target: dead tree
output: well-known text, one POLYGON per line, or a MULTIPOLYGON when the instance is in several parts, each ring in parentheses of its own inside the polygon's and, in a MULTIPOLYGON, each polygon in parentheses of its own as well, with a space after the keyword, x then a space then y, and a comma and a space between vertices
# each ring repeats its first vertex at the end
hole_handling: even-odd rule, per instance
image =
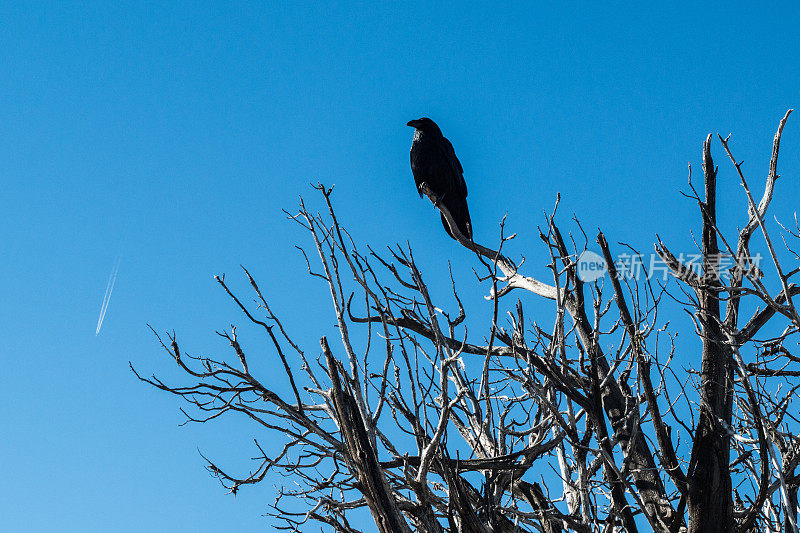
POLYGON ((797 343, 800 320, 794 301, 800 289, 792 280, 800 271, 800 258, 792 247, 800 237, 800 226, 776 228, 766 215, 775 190, 780 139, 791 109, 779 124, 762 196, 757 202, 727 137, 718 139, 743 189, 744 225, 734 237, 718 225, 715 203, 718 171, 711 156, 712 135, 703 143, 703 193, 696 190, 689 170, 689 197, 698 204, 703 233, 693 262, 657 238, 655 252, 671 274, 668 283, 654 280, 644 263, 639 276, 618 258, 627 248, 613 249, 601 231, 595 238, 608 274, 588 283, 578 269, 590 242, 575 219, 576 233, 564 236, 556 223, 556 208, 544 218, 539 232, 552 279, 537 281, 503 253, 512 236, 501 222, 498 249, 486 248, 463 237, 446 209, 423 183, 423 189, 447 220, 459 243, 470 251, 492 320, 476 333, 467 329, 467 308, 453 281, 451 297, 432 295, 410 247, 395 246, 383 254, 358 246, 336 217, 330 189, 318 185, 326 214, 313 214, 301 200, 298 212, 290 215, 310 236, 317 259, 306 257, 310 276, 328 286, 340 337, 334 346, 324 336, 312 351, 291 336, 248 271, 243 270, 257 304, 243 302, 223 275, 215 278, 253 327, 262 329, 292 390, 281 395, 267 377, 252 374, 235 326, 218 333, 232 348, 229 357, 191 356, 181 350, 174 333, 158 339, 190 381, 185 385, 167 384, 155 376, 139 378, 190 403, 189 421, 206 422, 230 412, 242 413, 283 445, 270 455, 257 440, 259 459, 250 475, 235 475, 208 459, 208 467, 231 492, 265 480, 288 480, 270 510, 279 527, 297 532, 321 523, 340 533, 357 531, 351 520, 356 509, 369 509, 379 532, 658 531, 668 532, 797 531, 800 448, 795 402, 800 366, 797 343), (672 324, 683 324, 692 341, 678 342, 672 324), (758 264, 751 240, 756 235, 765 260, 758 264), (524 306, 536 299, 537 315, 532 323, 524 306))

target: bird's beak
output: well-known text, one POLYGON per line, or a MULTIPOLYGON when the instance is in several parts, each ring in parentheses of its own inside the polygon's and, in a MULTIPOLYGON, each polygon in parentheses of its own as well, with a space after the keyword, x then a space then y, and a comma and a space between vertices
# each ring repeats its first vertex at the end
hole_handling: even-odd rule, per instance
POLYGON ((418 121, 416 120, 412 120, 406 123, 407 126, 414 127, 416 128, 418 124, 418 121))

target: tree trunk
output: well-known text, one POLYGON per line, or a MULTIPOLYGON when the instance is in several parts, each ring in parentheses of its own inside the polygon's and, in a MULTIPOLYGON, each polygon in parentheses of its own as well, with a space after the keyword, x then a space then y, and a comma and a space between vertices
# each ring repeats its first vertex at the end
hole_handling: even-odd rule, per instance
POLYGON ((342 437, 347 449, 349 466, 357 478, 362 492, 380 533, 412 533, 399 509, 390 490, 367 434, 359 409, 347 385, 341 382, 337 365, 328 346, 327 339, 323 336, 321 343, 333 385, 332 393, 336 414, 342 437))
POLYGON ((732 486, 729 466, 730 460, 730 437, 727 429, 720 421, 730 426, 732 401, 731 350, 724 342, 720 326, 720 310, 718 290, 721 286, 718 275, 719 261, 719 250, 717 240, 715 202, 716 172, 710 151, 711 134, 704 143, 703 166, 705 177, 705 201, 701 206, 703 217, 703 234, 702 238, 704 269, 704 286, 698 290, 700 301, 699 319, 703 333, 701 380, 701 408, 690 462, 689 491, 687 504, 689 533, 720 533, 732 530, 732 486))

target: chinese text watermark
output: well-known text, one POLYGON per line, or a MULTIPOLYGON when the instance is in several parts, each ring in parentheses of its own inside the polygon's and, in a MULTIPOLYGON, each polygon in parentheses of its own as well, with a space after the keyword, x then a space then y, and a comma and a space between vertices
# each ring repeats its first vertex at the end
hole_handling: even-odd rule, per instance
MULTIPOLYGON (((628 253, 618 254, 614 264, 619 276, 626 279, 645 280, 659 279, 666 281, 671 272, 670 265, 655 253, 649 255, 628 253)), ((580 255, 576 264, 578 277, 584 282, 594 282, 604 276, 609 269, 603 256, 587 249, 580 255)), ((736 265, 736 259, 730 254, 723 253, 709 258, 708 265, 709 272, 714 273, 716 278, 725 281, 729 280, 731 271, 736 265)), ((703 275, 703 257, 701 253, 686 254, 682 253, 676 257, 678 261, 686 269, 699 276, 703 275)), ((762 259, 761 254, 739 258, 740 268, 745 271, 758 270, 762 259)))

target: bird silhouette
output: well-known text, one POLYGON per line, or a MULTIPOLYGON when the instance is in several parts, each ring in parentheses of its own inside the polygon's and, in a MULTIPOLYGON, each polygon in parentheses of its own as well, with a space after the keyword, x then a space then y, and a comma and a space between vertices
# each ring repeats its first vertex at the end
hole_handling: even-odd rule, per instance
MULTIPOLYGON (((422 197, 421 183, 426 183, 437 196, 439 202, 447 208, 461 233, 472 241, 472 227, 467 202, 467 188, 463 175, 463 170, 451 143, 443 135, 440 129, 432 119, 425 117, 409 121, 406 125, 416 128, 410 153, 411 168, 420 197, 422 197)), ((441 217, 444 228, 451 237, 455 238, 451 231, 443 213, 441 217)))

